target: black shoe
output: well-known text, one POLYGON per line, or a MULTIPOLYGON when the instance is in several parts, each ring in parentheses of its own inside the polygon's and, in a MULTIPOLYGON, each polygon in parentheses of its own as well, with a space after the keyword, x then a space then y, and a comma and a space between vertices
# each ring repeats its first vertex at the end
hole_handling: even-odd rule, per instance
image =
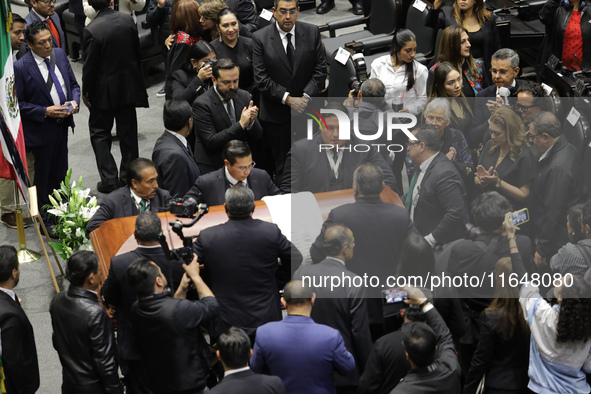
POLYGON ((110 193, 118 188, 116 184, 105 184, 102 182, 98 182, 97 185, 97 190, 101 193, 105 194, 109 194, 110 193))
POLYGON ((353 14, 358 15, 364 15, 364 10, 363 6, 360 2, 356 2, 352 4, 352 10, 353 14))
POLYGON ((319 14, 323 14, 327 13, 332 9, 336 6, 335 5, 334 1, 328 1, 320 4, 316 9, 316 13, 319 14))

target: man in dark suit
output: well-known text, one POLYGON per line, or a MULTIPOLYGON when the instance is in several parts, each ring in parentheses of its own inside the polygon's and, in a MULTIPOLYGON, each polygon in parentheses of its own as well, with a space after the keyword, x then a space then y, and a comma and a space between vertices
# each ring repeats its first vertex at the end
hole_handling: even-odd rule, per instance
POLYGON ((157 140, 153 151, 152 156, 158 175, 158 183, 174 197, 183 197, 189 190, 201 173, 193 157, 192 150, 188 144, 187 139, 193 128, 193 120, 191 116, 191 107, 185 100, 173 99, 164 103, 163 116, 165 131, 157 140))
POLYGON ((413 174, 407 195, 403 200, 418 231, 428 241, 431 246, 438 244, 442 245, 463 237, 467 218, 466 195, 466 189, 460 174, 454 164, 444 155, 439 153, 441 138, 434 126, 428 125, 420 125, 413 132, 417 140, 409 140, 407 148, 408 153, 416 168, 413 174))
POLYGON ((147 210, 154 212, 166 210, 171 197, 169 192, 163 189, 159 189, 157 180, 158 174, 152 161, 144 158, 138 158, 131 163, 127 172, 128 185, 117 190, 104 197, 100 204, 100 207, 87 224, 86 231, 89 233, 98 227, 103 222, 115 218, 134 216, 147 210))
POLYGON ((338 331, 325 325, 315 323, 310 316, 315 300, 315 295, 309 286, 304 286, 300 280, 294 280, 285 286, 282 303, 287 310, 287 315, 281 322, 272 322, 259 327, 250 363, 252 370, 257 373, 265 372, 280 377, 288 393, 336 393, 332 375, 334 371, 342 375, 348 375, 354 371, 355 363, 353 356, 345 347, 343 339, 338 331))
MULTIPOLYGON (((312 260, 317 263, 327 257, 323 247, 326 229, 335 224, 342 224, 348 227, 354 233, 356 244, 356 251, 352 258, 346 263, 347 269, 359 275, 376 276, 380 278, 381 283, 385 283, 387 276, 397 272, 397 265, 403 241, 410 232, 416 232, 414 225, 404 208, 384 202, 379 198, 384 186, 382 173, 379 167, 371 164, 363 164, 354 172, 353 188, 356 202, 335 208, 330 213, 322 228, 321 232, 310 249, 312 260)), ((371 298, 367 304, 373 339, 383 335, 383 317, 381 301, 378 294, 370 293, 371 298)))
POLYGON ((257 119, 259 109, 254 105, 248 92, 238 88, 239 76, 239 66, 232 59, 220 59, 212 67, 212 77, 214 88, 199 96, 193 103, 193 122, 196 134, 195 157, 203 174, 211 172, 223 167, 222 151, 224 146, 231 140, 239 140, 246 141, 251 145, 261 138, 263 131, 257 119))
POLYGON ((328 257, 319 263, 303 266, 294 274, 294 278, 321 284, 322 278, 331 277, 337 277, 342 279, 341 285, 331 288, 324 286, 313 286, 317 297, 311 316, 316 323, 328 325, 338 330, 343 338, 346 348, 355 358, 356 367, 355 372, 343 377, 334 375, 335 384, 340 393, 356 393, 360 375, 363 373, 372 345, 364 288, 352 285, 357 275, 345 268, 346 263, 353 257, 355 248, 355 240, 351 230, 341 224, 333 224, 324 231, 324 251, 328 257))
POLYGON ((283 166, 292 142, 291 116, 301 115, 311 98, 318 95, 325 86, 326 74, 326 59, 318 26, 300 22, 296 23, 299 11, 299 0, 275 0, 273 9, 276 22, 256 32, 253 36, 253 66, 255 82, 261 94, 261 121, 265 134, 265 140, 271 141, 272 155, 274 163, 277 183, 281 184, 280 177, 283 172, 283 166))
POLYGON ((289 280, 292 269, 302 263, 302 255, 281 232, 277 225, 252 218, 255 206, 254 193, 248 188, 241 185, 237 185, 225 191, 225 208, 229 219, 226 223, 202 230, 195 244, 195 251, 199 257, 199 261, 205 266, 204 279, 215 293, 220 307, 220 317, 210 334, 215 338, 231 326, 236 326, 245 330, 247 334, 253 338, 257 327, 263 324, 281 319, 281 311, 279 299, 279 291, 289 280))
POLYGON ((34 337, 33 328, 20 304, 20 300, 12 290, 17 286, 20 276, 20 269, 16 250, 13 246, 3 245, 0 249, 0 323, 2 350, 2 363, 4 371, 4 381, 6 392, 15 393, 32 394, 36 392, 40 385, 38 361, 34 337))
POLYGON ((220 205, 224 203, 226 190, 238 183, 245 185, 253 191, 255 200, 259 200, 266 196, 280 194, 281 192, 275 185, 266 171, 254 168, 255 163, 252 159, 251 151, 246 143, 238 140, 232 140, 226 144, 222 153, 224 164, 223 168, 202 176, 198 177, 194 184, 185 196, 195 198, 198 202, 208 204, 209 206, 220 205))
POLYGON ((136 106, 148 107, 147 96, 141 70, 138 33, 136 24, 129 14, 115 11, 109 7, 110 0, 90 0, 89 3, 98 13, 94 20, 84 29, 83 48, 84 59, 83 74, 83 99, 90 111, 89 124, 90 136, 101 180, 97 186, 98 192, 109 193, 114 190, 121 184, 125 184, 125 174, 130 163, 139 156, 137 136, 137 127, 136 106), (110 151, 112 140, 111 130, 116 119, 122 159, 119 170, 110 151))
POLYGON ((490 72, 494 84, 484 89, 477 94, 476 98, 474 116, 470 133, 469 144, 471 148, 476 148, 487 139, 489 119, 492 111, 501 106, 507 104, 502 96, 500 89, 505 88, 509 89, 509 95, 514 98, 521 82, 516 78, 520 71, 519 64, 520 61, 519 56, 514 50, 507 48, 503 48, 496 51, 492 56, 490 72), (486 98, 493 98, 493 100, 486 100, 486 98))
POLYGON ((66 43, 65 36, 62 29, 59 16, 55 12, 55 1, 43 0, 31 0, 32 8, 27 16, 25 16, 26 27, 35 22, 44 22, 47 26, 51 33, 52 43, 53 47, 64 49, 66 48, 66 43))
POLYGON ((250 339, 242 329, 235 327, 231 327, 218 338, 217 345, 218 349, 216 352, 218 358, 223 365, 225 371, 223 380, 208 393, 213 394, 281 394, 286 393, 280 378, 262 374, 256 374, 249 368, 248 361, 252 355, 250 339))
POLYGON ((242 25, 252 33, 259 29, 258 20, 258 16, 256 4, 254 0, 228 0, 226 2, 227 6, 237 14, 238 19, 242 25))
POLYGON ((26 147, 31 150, 35 159, 35 181, 40 209, 49 203, 48 195, 58 188, 68 169, 68 127, 74 127, 73 114, 79 111, 80 89, 65 53, 59 48, 53 48, 50 30, 44 22, 33 22, 25 29, 25 36, 31 51, 15 63, 14 67, 18 98, 26 147))
POLYGON ((161 219, 150 210, 139 214, 136 221, 134 236, 139 246, 133 251, 113 257, 111 261, 107 278, 101 290, 103 296, 106 303, 115 308, 115 315, 117 319, 118 329, 117 341, 121 368, 125 380, 128 393, 150 393, 149 389, 146 385, 147 379, 136 346, 130 321, 130 312, 132 304, 137 300, 136 293, 125 278, 126 270, 132 262, 140 258, 145 258, 157 264, 166 277, 173 293, 178 288, 184 272, 181 261, 168 261, 159 242, 158 237, 162 230, 161 219))
MULTIPOLYGON (((373 163, 381 168, 387 185, 394 190, 398 190, 396 179, 383 157, 373 147, 366 151, 356 151, 351 147, 361 141, 354 137, 349 141, 339 139, 339 122, 337 116, 329 113, 324 115, 327 127, 322 127, 321 132, 316 134, 312 140, 303 139, 295 142, 288 154, 285 164, 285 169, 281 182, 281 190, 286 193, 308 191, 314 193, 337 190, 350 189, 353 182, 353 173, 358 166, 364 163, 373 163)), ((335 109, 347 113, 346 107, 338 103, 331 103, 323 108, 328 109, 335 109)))

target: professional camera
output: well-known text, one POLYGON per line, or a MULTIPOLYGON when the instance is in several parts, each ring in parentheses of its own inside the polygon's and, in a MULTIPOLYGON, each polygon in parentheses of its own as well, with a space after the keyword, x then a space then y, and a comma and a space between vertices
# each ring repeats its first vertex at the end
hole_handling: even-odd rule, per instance
POLYGON ((179 198, 172 199, 169 201, 170 207, 170 212, 176 216, 186 218, 192 218, 197 211, 197 201, 191 197, 185 198, 187 199, 179 198))
POLYGON ((159 237, 159 241, 165 254, 169 260, 181 260, 188 264, 193 260, 193 237, 185 237, 183 233, 183 228, 191 227, 201 219, 209 210, 208 205, 202 203, 197 206, 197 216, 189 223, 185 224, 179 220, 170 223, 173 231, 180 237, 183 242, 183 247, 171 250, 170 250, 166 241, 166 237, 161 233, 159 237))
POLYGON ((358 77, 351 77, 349 84, 349 89, 350 91, 353 90, 353 92, 352 94, 354 98, 357 98, 361 88, 363 81, 360 81, 356 78, 358 77))
POLYGON ((202 68, 207 66, 210 65, 213 67, 213 66, 217 61, 217 59, 216 58, 212 58, 210 59, 209 59, 204 62, 203 63, 201 67, 202 68))

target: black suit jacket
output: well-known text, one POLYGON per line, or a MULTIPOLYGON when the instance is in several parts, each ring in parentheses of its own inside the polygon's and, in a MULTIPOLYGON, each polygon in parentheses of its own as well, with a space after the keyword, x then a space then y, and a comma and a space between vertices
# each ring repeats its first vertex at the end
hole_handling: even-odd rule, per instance
POLYGON ((285 393, 285 389, 281 380, 279 377, 260 374, 255 374, 251 369, 245 371, 234 373, 223 378, 221 382, 217 384, 214 388, 209 391, 210 394, 281 394, 285 393))
POLYGON ((284 123, 290 120, 290 107, 281 103, 285 93, 289 92, 292 97, 300 97, 305 93, 312 97, 318 95, 324 87, 327 74, 325 54, 319 30, 317 26, 301 22, 295 22, 295 58, 293 67, 289 62, 275 22, 255 32, 253 36, 253 66, 255 82, 261 94, 261 106, 260 119, 267 122, 276 123, 284 123))
POLYGON ((129 105, 148 107, 147 95, 141 70, 139 46, 139 39, 137 27, 130 15, 115 11, 109 7, 100 11, 92 22, 84 29, 83 52, 84 56, 83 77, 83 95, 91 102, 92 106, 101 109, 117 109, 122 106, 129 105))
POLYGON ((16 301, 3 291, 0 291, 0 321, 2 352, 2 362, 6 378, 5 382, 7 393, 32 394, 36 392, 40 385, 38 361, 36 347, 34 337, 33 328, 28 318, 19 303, 17 297, 16 301))
POLYGON ((233 101, 236 119, 231 119, 214 87, 213 88, 195 99, 192 109, 194 128, 196 135, 195 149, 194 156, 203 173, 209 172, 208 168, 219 168, 223 166, 222 150, 226 143, 236 139, 252 143, 262 138, 263 130, 256 118, 250 129, 243 129, 239 122, 243 108, 248 107, 251 100, 250 95, 246 90, 238 89, 233 101))
POLYGON ((212 333, 215 338, 231 325, 237 326, 245 330, 249 335, 253 335, 259 326, 268 322, 282 320, 279 291, 289 281, 292 265, 295 267, 302 263, 302 255, 281 232, 277 225, 249 217, 242 218, 230 218, 226 223, 202 230, 195 244, 195 250, 201 263, 205 265, 203 272, 204 279, 216 296, 219 306, 219 319, 212 333))
MULTIPOLYGON (((208 204, 209 206, 222 205, 225 203, 225 191, 231 186, 225 175, 225 167, 201 176, 200 175, 184 198, 190 197, 195 198, 198 202, 208 204)), ((264 197, 270 195, 276 195, 282 193, 275 185, 266 171, 255 168, 253 168, 247 178, 247 186, 254 192, 255 200, 260 200, 264 197)))
POLYGON ((445 244, 463 237, 465 232, 465 224, 468 218, 466 203, 466 189, 460 174, 455 166, 445 155, 438 153, 429 166, 422 180, 419 197, 414 213, 414 223, 420 234, 424 236, 432 234, 438 244, 445 244))
MULTIPOLYGON (((93 217, 89 221, 86 228, 87 233, 89 233, 98 227, 103 222, 111 219, 138 215, 140 213, 131 194, 130 187, 126 186, 116 190, 104 197, 100 203, 100 207, 93 217)), ((163 189, 157 189, 155 197, 150 200, 150 210, 154 212, 164 211, 171 198, 170 193, 163 189)))
MULTIPOLYGON (((497 86, 493 84, 479 92, 476 97, 475 107, 471 130, 469 132, 469 144, 471 148, 477 148, 479 144, 484 143, 490 139, 490 136, 488 132, 489 125, 488 121, 491 114, 486 104, 489 98, 493 98, 496 97, 497 86)), ((511 92, 511 97, 516 97, 516 92, 520 85, 520 80, 515 78, 515 87, 508 88, 511 92)))
POLYGON ((158 185, 168 191, 171 195, 179 198, 184 196, 201 174, 199 169, 195 161, 188 150, 178 138, 166 130, 157 140, 152 154, 152 158, 158 173, 158 185))
POLYGON ((102 295, 108 304, 116 307, 115 317, 117 318, 118 328, 117 342, 118 346, 119 354, 123 360, 135 360, 139 359, 130 320, 131 307, 137 298, 135 291, 127 281, 125 276, 127 269, 132 262, 140 258, 146 258, 154 262, 160 267, 162 272, 166 277, 173 294, 178 287, 182 277, 185 272, 181 262, 177 261, 168 261, 161 247, 145 247, 139 246, 136 250, 113 257, 111 261, 107 278, 101 290, 102 295))
MULTIPOLYGON (((294 143, 286 159, 282 180, 281 188, 285 193, 307 191, 314 193, 347 189, 352 187, 354 170, 360 165, 368 162, 379 166, 384 174, 384 182, 397 192, 397 184, 396 179, 391 169, 386 163, 381 155, 374 149, 364 152, 355 152, 343 151, 343 158, 339 170, 339 178, 336 179, 328 161, 328 157, 325 151, 319 151, 319 146, 323 143, 321 134, 317 133, 312 140, 302 139, 294 143)), ((352 139, 351 145, 360 141, 356 139, 352 139)))
MULTIPOLYGON (((317 297, 311 314, 312 319, 317 323, 327 325, 338 330, 343 338, 346 348, 355 358, 356 367, 355 372, 344 376, 333 374, 336 386, 357 386, 359 382, 359 377, 365 368, 372 345, 365 295, 365 289, 361 287, 342 285, 332 290, 326 287, 318 287, 314 289, 317 297)), ((294 279, 300 279, 304 276, 323 278, 327 276, 352 279, 357 275, 345 268, 344 264, 334 259, 328 258, 319 263, 301 266, 294 274, 294 279)), ((312 279, 313 284, 319 282, 312 279)))

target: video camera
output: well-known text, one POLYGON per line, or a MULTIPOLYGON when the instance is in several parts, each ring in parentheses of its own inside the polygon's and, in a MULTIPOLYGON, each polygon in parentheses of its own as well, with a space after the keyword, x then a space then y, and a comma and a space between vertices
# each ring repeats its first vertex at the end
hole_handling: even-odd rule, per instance
POLYGON ((187 228, 191 227, 199 221, 209 210, 208 205, 203 203, 196 206, 196 200, 189 198, 185 200, 179 199, 171 200, 171 212, 177 216, 182 217, 191 217, 197 212, 197 216, 189 223, 184 223, 179 220, 174 222, 170 222, 173 232, 175 232, 183 242, 183 247, 171 250, 170 250, 166 241, 166 237, 161 233, 159 237, 159 241, 168 260, 179 260, 183 261, 187 264, 190 264, 193 259, 193 237, 185 237, 183 233, 183 228, 187 228), (173 201, 179 200, 181 201, 175 205, 176 207, 173 212, 173 201), (192 213, 189 215, 184 215, 188 213, 192 213), (176 213, 181 211, 181 214, 176 213))

